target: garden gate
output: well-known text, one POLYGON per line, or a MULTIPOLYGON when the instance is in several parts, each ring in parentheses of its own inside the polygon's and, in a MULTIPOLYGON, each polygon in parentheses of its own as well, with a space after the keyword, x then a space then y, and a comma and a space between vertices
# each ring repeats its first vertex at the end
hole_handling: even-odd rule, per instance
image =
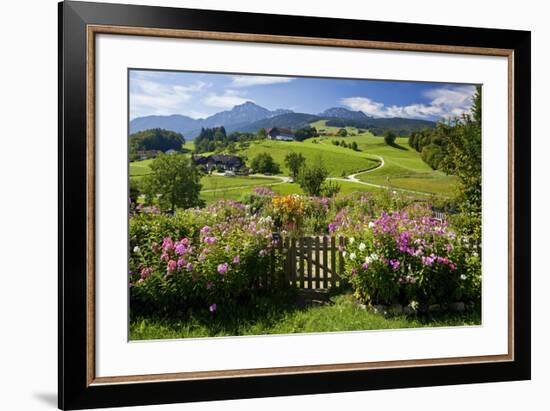
POLYGON ((313 236, 315 237, 284 238, 280 244, 283 257, 285 279, 291 286, 299 288, 318 289, 324 289, 340 287, 342 285, 341 274, 344 270, 344 264, 343 249, 346 241, 344 237, 313 236))

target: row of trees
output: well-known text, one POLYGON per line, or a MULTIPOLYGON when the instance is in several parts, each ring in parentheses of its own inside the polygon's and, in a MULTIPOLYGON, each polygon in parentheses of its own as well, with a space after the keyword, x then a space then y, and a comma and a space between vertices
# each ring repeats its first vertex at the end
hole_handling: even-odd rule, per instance
POLYGON ((185 143, 185 139, 183 135, 173 131, 158 128, 141 131, 130 135, 129 140, 129 147, 130 161, 136 160, 138 151, 156 150, 164 152, 172 149, 178 151, 180 151, 185 143))

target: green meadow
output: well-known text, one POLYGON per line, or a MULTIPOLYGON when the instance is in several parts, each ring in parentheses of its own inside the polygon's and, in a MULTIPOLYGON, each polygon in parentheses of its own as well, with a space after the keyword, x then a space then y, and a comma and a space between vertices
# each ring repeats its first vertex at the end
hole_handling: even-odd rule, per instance
MULTIPOLYGON (((201 197, 208 203, 221 199, 239 200, 243 194, 250 192, 254 187, 269 187, 275 192, 283 195, 292 194, 303 194, 299 185, 283 180, 282 176, 288 176, 289 172, 284 162, 285 156, 292 151, 302 154, 308 163, 319 161, 328 169, 330 178, 335 179, 341 188, 341 193, 346 194, 357 191, 371 192, 386 189, 416 192, 420 195, 434 195, 451 196, 455 190, 456 178, 431 169, 421 158, 419 153, 409 147, 406 138, 398 138, 395 146, 390 146, 385 143, 382 137, 373 135, 367 131, 360 132, 356 128, 346 127, 349 136, 343 137, 331 136, 336 134, 339 128, 326 126, 326 121, 322 120, 311 124, 321 132, 328 135, 308 139, 302 142, 290 142, 266 140, 254 141, 244 150, 238 151, 235 155, 246 156, 248 163, 259 153, 268 152, 281 167, 281 174, 277 176, 233 176, 213 175, 205 176, 201 179, 202 187, 201 197), (349 144, 353 142, 357 143, 359 150, 355 151, 351 149, 333 144, 333 141, 343 141, 349 144)), ((152 159, 130 162, 130 177, 138 179, 149 173, 152 159)), ((187 142, 185 148, 193 150, 193 142, 187 142)))

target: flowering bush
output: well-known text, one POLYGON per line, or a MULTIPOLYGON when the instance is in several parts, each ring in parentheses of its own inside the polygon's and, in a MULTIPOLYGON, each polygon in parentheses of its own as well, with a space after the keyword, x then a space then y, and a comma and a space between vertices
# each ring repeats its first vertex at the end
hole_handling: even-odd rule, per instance
POLYGON ((345 247, 346 272, 345 276, 355 291, 356 296, 364 302, 389 304, 396 303, 408 304, 414 302, 421 304, 449 303, 457 301, 472 300, 478 301, 480 297, 480 258, 477 249, 469 248, 466 238, 459 237, 448 227, 447 223, 432 218, 425 207, 415 206, 408 208, 401 212, 384 213, 357 231, 355 237, 350 237, 345 247))
POLYGON ((305 206, 305 202, 303 198, 297 195, 288 195, 284 196, 272 196, 271 207, 268 211, 273 215, 273 217, 284 230, 290 233, 293 233, 301 230, 302 221, 304 216, 305 206))
POLYGON ((174 216, 149 214, 132 217, 130 225, 131 244, 130 269, 130 283, 133 308, 145 310, 185 310, 190 307, 200 307, 215 312, 223 309, 263 287, 261 277, 273 267, 274 272, 280 269, 277 241, 272 238, 273 223, 271 219, 250 214, 245 206, 237 202, 223 201, 206 208, 178 211, 174 216))

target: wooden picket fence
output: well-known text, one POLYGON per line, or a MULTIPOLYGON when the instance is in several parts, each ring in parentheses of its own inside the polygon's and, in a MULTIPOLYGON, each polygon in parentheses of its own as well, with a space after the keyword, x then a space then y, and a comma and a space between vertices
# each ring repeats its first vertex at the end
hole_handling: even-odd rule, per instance
POLYGON ((341 275, 344 271, 344 258, 342 252, 346 239, 341 237, 313 236, 315 237, 283 238, 279 245, 281 254, 283 257, 283 281, 293 287, 308 289, 324 289, 342 287, 341 275))

